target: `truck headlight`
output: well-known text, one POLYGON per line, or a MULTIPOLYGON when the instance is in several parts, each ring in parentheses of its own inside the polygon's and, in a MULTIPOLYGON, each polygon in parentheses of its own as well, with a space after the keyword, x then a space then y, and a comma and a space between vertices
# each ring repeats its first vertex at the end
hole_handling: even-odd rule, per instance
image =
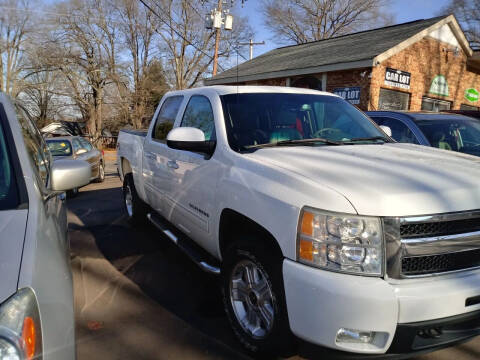
POLYGON ((42 338, 39 312, 36 298, 34 293, 29 287, 21 289, 0 306, 0 360, 19 360, 42 359, 42 338))
POLYGON ((297 237, 297 259, 302 263, 330 270, 354 274, 377 276, 382 276, 383 253, 382 230, 380 218, 331 213, 310 208, 305 208, 301 211, 297 237))

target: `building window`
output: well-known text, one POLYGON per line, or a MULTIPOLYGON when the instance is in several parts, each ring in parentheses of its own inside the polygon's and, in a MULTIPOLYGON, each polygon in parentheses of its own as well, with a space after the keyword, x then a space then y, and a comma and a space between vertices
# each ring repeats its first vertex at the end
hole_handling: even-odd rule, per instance
POLYGON ((443 100, 436 99, 425 97, 423 97, 422 100, 421 110, 432 111, 437 112, 445 110, 449 110, 451 107, 451 102, 443 100))
POLYGON ((409 93, 398 91, 381 88, 380 91, 378 110, 409 110, 410 95, 409 93))
POLYGON ((477 111, 479 110, 479 107, 474 106, 466 104, 461 104, 460 106, 460 110, 464 110, 477 111))
POLYGON ((306 76, 304 77, 298 78, 291 82, 291 87, 305 88, 310 89, 318 90, 322 90, 322 81, 317 78, 313 76, 306 76))

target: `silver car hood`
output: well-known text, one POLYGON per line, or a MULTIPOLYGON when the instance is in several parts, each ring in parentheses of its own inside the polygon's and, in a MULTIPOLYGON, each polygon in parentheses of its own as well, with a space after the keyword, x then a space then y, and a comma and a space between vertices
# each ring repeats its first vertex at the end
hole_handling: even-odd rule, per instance
POLYGON ((9 297, 16 292, 18 281, 25 235, 25 230, 28 212, 28 210, 24 209, 22 210, 12 210, 0 211, 0 298, 0 303, 4 301, 9 297))

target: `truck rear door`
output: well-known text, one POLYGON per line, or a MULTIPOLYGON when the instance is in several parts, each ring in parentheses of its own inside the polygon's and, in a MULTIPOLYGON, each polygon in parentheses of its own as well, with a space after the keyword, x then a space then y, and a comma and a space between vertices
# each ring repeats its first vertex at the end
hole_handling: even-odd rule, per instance
POLYGON ((168 209, 164 204, 165 193, 171 192, 170 170, 168 163, 172 150, 166 144, 166 137, 168 133, 173 127, 176 118, 178 114, 184 98, 183 96, 170 96, 164 100, 151 128, 145 139, 143 157, 143 171, 144 185, 147 202, 159 213, 170 219, 170 215, 168 209))

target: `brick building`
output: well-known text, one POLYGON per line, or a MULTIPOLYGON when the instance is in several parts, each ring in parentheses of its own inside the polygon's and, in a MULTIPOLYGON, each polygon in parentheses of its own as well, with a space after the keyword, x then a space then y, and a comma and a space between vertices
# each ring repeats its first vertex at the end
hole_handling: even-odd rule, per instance
POLYGON ((363 110, 377 110, 386 109, 409 110, 480 109, 480 55, 475 54, 470 47, 461 28, 453 15, 429 19, 422 20, 376 29, 304 44, 284 47, 273 50, 205 81, 206 85, 228 84, 292 86, 314 88, 339 94, 363 110))

